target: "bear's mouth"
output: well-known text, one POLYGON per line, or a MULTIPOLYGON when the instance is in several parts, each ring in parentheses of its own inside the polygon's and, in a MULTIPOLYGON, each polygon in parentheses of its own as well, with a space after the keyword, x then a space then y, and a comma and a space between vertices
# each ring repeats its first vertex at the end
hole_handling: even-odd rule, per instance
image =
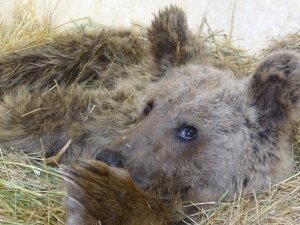
POLYGON ((133 181, 142 189, 158 195, 162 198, 167 200, 168 199, 173 199, 175 195, 176 196, 181 198, 182 199, 187 199, 188 196, 191 189, 192 189, 191 185, 185 185, 179 182, 174 182, 173 178, 169 178, 165 176, 160 173, 156 173, 149 176, 142 172, 144 168, 140 169, 133 171, 129 168, 129 173, 132 177, 133 181))
POLYGON ((129 162, 121 153, 116 151, 109 148, 107 148, 99 152, 95 157, 95 159, 103 162, 110 166, 127 170, 132 178, 134 182, 138 186, 142 189, 153 192, 165 197, 177 195, 181 196, 181 198, 185 198, 191 188, 190 186, 186 186, 179 182, 180 181, 174 177, 178 178, 174 173, 172 177, 168 176, 161 171, 155 171, 149 172, 151 171, 140 165, 134 164, 129 162), (178 182, 174 182, 175 179, 178 182))
POLYGON ((134 170, 131 169, 127 167, 127 165, 125 157, 121 154, 108 148, 107 148, 98 153, 95 157, 95 159, 103 162, 112 167, 120 168, 123 169, 128 170, 133 180, 137 185, 143 189, 148 189, 151 184, 150 179, 146 178, 142 173, 142 169, 134 170), (133 171, 139 171, 134 173, 133 171))

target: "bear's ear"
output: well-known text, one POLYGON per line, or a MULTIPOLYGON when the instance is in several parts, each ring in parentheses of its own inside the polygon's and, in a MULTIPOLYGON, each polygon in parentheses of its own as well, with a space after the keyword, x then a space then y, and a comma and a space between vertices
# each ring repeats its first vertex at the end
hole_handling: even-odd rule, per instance
POLYGON ((187 61, 188 55, 188 43, 192 38, 192 36, 188 29, 187 20, 184 11, 172 5, 159 12, 159 14, 155 16, 151 26, 148 30, 148 37, 150 41, 152 54, 157 65, 163 70, 169 67, 175 66, 183 63, 187 61))
POLYGON ((292 122, 299 120, 300 114, 300 106, 299 102, 300 98, 300 56, 298 53, 290 51, 281 51, 274 53, 264 59, 257 68, 250 82, 250 96, 259 111, 259 118, 262 123, 276 123, 287 119, 292 122))

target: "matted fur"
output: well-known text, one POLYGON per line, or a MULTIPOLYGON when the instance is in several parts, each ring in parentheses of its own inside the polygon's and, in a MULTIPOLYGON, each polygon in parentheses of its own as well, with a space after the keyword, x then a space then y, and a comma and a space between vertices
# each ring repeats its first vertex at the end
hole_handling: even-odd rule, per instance
MULTIPOLYGON (((214 200, 228 191, 229 199, 236 193, 268 188, 272 184, 288 177, 292 172, 291 141, 292 125, 298 119, 299 55, 288 51, 273 54, 262 62, 252 77, 238 80, 230 70, 223 67, 215 67, 205 60, 206 54, 203 47, 187 30, 185 14, 174 6, 160 12, 153 22, 148 32, 152 56, 145 52, 146 57, 125 65, 118 61, 104 59, 103 67, 107 68, 106 73, 100 70, 96 70, 99 74, 88 76, 80 83, 82 77, 75 66, 69 83, 68 77, 64 78, 65 74, 56 78, 48 77, 55 81, 54 89, 48 90, 41 79, 36 76, 28 84, 25 78, 23 86, 13 85, 3 94, 1 110, 4 116, 0 124, 3 128, 3 134, 0 141, 4 146, 28 152, 44 152, 47 157, 64 150, 61 161, 68 162, 80 156, 93 157, 98 155, 116 134, 121 136, 108 150, 123 155, 125 160, 124 164, 135 181, 140 185, 163 197, 174 197, 178 192, 183 199, 199 201, 214 200), (142 101, 141 114, 138 118, 139 124, 129 132, 121 135, 116 131, 125 130, 134 120, 128 119, 128 111, 134 111, 134 107, 126 108, 126 99, 146 94, 142 101), (197 128, 199 137, 193 142, 183 142, 177 139, 176 132, 181 126, 191 125, 197 128), (106 85, 102 85, 110 69, 113 73, 112 80, 106 85), (123 92, 128 87, 132 88, 133 93, 123 92), (160 38, 153 37, 155 33, 162 34, 160 38), (107 113, 106 108, 113 110, 113 114, 107 113), (107 124, 106 134, 103 128, 107 124), (109 132, 113 125, 112 133, 109 132)), ((90 169, 81 165, 69 170, 76 175, 76 171, 81 171, 81 176, 72 176, 69 192, 71 204, 69 208, 69 221, 79 220, 95 222, 107 219, 95 216, 94 209, 103 204, 108 211, 112 208, 100 199, 88 205, 82 204, 89 199, 86 194, 91 191, 92 200, 97 196, 97 187, 89 189, 71 189, 83 181, 90 169), (78 217, 78 210, 83 213, 78 217)), ((136 188, 129 178, 123 182, 131 185, 110 189, 110 186, 101 186, 100 191, 135 191, 143 197, 128 199, 128 204, 155 199, 155 203, 163 207, 154 207, 149 220, 149 224, 163 224, 172 222, 164 211, 164 204, 158 199, 136 188)), ((100 173, 108 170, 119 176, 112 176, 113 180, 106 180, 107 176, 97 178, 94 183, 113 182, 124 179, 123 175, 115 170, 101 164, 99 167, 100 173)), ((7 78, 14 80, 14 70, 18 70, 16 64, 4 73, 7 78)), ((131 224, 140 223, 140 217, 134 213, 131 217, 126 213, 131 224)), ((35 52, 43 51, 44 47, 33 49, 32 56, 35 52)), ((125 205, 114 213, 125 211, 125 205)), ((111 199, 118 205, 120 199, 111 199)), ((107 221, 115 218, 113 213, 107 221)), ((140 214, 145 212, 145 203, 140 214)), ((21 80, 25 68, 20 73, 21 80)), ((21 54, 19 59, 26 59, 21 54)), ((89 161, 86 165, 96 163, 89 161)), ((79 67, 84 72, 86 68, 79 67)), ((101 49, 101 44, 97 45, 101 49)))
POLYGON ((177 208, 172 205, 164 204, 156 197, 145 192, 135 184, 128 173, 123 170, 107 166, 107 165, 98 161, 77 161, 71 168, 63 167, 64 173, 69 195, 66 202, 69 216, 66 224, 73 225, 93 225, 100 221, 102 225, 136 225, 140 224, 149 225, 147 224, 164 225, 169 224, 170 221, 175 220, 174 213, 177 208))
MULTIPOLYGON (((133 102, 136 97, 142 95, 146 87, 150 82, 159 80, 162 73, 162 67, 166 67, 168 60, 172 60, 172 52, 166 51, 164 63, 156 63, 150 52, 160 51, 153 48, 156 40, 149 42, 134 33, 127 31, 118 31, 102 30, 101 32, 92 34, 83 32, 60 35, 53 42, 26 50, 5 55, 0 58, 0 85, 3 93, 0 105, 0 111, 3 115, 0 121, 0 144, 5 147, 27 152, 42 153, 47 157, 53 156, 66 146, 60 161, 67 163, 79 157, 93 158, 96 153, 127 129, 135 120, 134 116, 135 110, 133 102), (70 140, 71 144, 66 145, 70 140)), ((200 60, 206 54, 202 43, 191 35, 191 40, 183 46, 191 51, 187 57, 191 60, 200 60)), ((183 12, 172 6, 159 16, 163 18, 168 15, 175 14, 174 21, 168 25, 170 31, 175 25, 176 19, 186 20, 183 12)), ((164 38, 166 43, 173 43, 174 38, 167 35, 164 38)), ((153 26, 148 33, 154 39, 152 32, 160 27, 153 26)), ((185 61, 185 55, 179 59, 185 61)))
MULTIPOLYGON (((114 162, 113 155, 124 164, 133 178, 138 184, 146 189, 151 189, 152 193, 159 194, 162 199, 174 198, 179 192, 181 199, 199 202, 215 201, 225 194, 228 200, 237 194, 246 194, 255 191, 269 188, 272 184, 277 183, 291 176, 293 172, 292 145, 291 141, 293 126, 299 119, 300 75, 300 55, 291 51, 282 51, 271 54, 260 62, 252 76, 241 79, 237 79, 234 73, 228 69, 220 67, 214 67, 210 64, 191 60, 181 65, 174 64, 165 71, 165 75, 159 82, 151 84, 145 92, 145 97, 141 99, 139 122, 132 130, 124 134, 106 150, 104 155, 100 152, 97 158, 109 163, 114 162), (192 141, 184 141, 177 137, 176 133, 180 128, 187 126, 194 126, 198 131, 196 139, 192 141)), ((153 21, 152 26, 158 25, 162 29, 168 25, 160 26, 162 22, 169 21, 174 25, 173 20, 164 18, 173 18, 173 9, 159 14, 163 21, 153 21), (172 14, 165 17, 165 12, 172 14)), ((171 30, 181 32, 185 30, 185 23, 178 22, 180 27, 171 30)), ((166 51, 170 56, 170 49, 161 47, 161 56, 166 51)), ((94 205, 102 208, 105 202, 98 201, 94 205)), ((81 183, 81 177, 76 177, 73 181, 81 183)), ((81 173, 88 173, 89 169, 80 169, 81 173)), ((158 61, 162 62, 166 58, 158 56, 158 61)), ((75 192, 69 191, 69 195, 76 196, 75 192)), ((167 223, 174 224, 178 223, 170 220, 167 223)), ((113 179, 123 179, 121 175, 113 179)), ((158 218, 153 217, 153 225, 158 218)), ((168 32, 157 32, 166 35, 168 32)), ((129 191, 126 187, 121 191, 129 191)), ((151 220, 144 223, 151 224, 151 220)), ((135 202, 137 198, 130 199, 135 202)), ((132 220, 136 217, 133 213, 132 220)), ((120 204, 118 200, 112 200, 120 204)), ((110 188, 101 187, 106 190, 110 188)))
POLYGON ((99 31, 87 32, 83 29, 75 32, 70 32, 65 34, 57 35, 52 42, 43 44, 32 48, 4 55, 0 59, 0 84, 1 92, 9 91, 20 85, 26 85, 29 90, 34 90, 48 88, 55 85, 64 86, 68 86, 72 84, 83 84, 86 86, 98 87, 102 86, 107 87, 112 87, 116 78, 126 76, 124 66, 131 66, 142 62, 147 55, 146 44, 144 40, 133 33, 129 31, 117 31, 102 29, 99 31))

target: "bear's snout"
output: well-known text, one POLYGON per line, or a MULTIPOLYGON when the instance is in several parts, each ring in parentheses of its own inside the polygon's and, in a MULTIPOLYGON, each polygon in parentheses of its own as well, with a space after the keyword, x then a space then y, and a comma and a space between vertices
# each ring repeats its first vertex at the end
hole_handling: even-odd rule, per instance
POLYGON ((104 162, 110 166, 116 167, 119 168, 124 168, 125 162, 125 157, 119 153, 113 151, 109 149, 105 149, 96 156, 96 160, 98 160, 104 162))

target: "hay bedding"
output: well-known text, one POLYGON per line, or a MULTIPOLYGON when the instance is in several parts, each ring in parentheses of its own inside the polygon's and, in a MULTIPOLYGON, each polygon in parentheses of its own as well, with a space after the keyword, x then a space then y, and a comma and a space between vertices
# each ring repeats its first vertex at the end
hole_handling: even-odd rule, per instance
MULTIPOLYGON (((65 192, 61 176, 57 168, 47 166, 46 162, 33 155, 15 154, 1 148, 0 153, 0 224, 64 224, 65 218, 63 203, 65 192)), ((186 223, 191 224, 280 224, 300 224, 300 129, 297 128, 294 148, 295 168, 295 175, 266 191, 243 197, 237 196, 231 203, 211 202, 211 208, 201 208, 201 204, 193 204, 187 203, 185 207, 198 206, 199 212, 188 216, 186 223)), ((50 17, 45 17, 44 22, 38 22, 34 13, 34 5, 30 4, 24 5, 18 4, 12 14, 12 21, 1 20, 0 24, 0 54, 27 49, 52 42, 58 34, 58 30, 50 26, 50 17)), ((242 50, 234 47, 225 37, 208 29, 208 34, 203 38, 210 47, 210 54, 220 60, 233 65, 244 74, 249 73, 256 62, 256 58, 248 55, 242 50)), ((262 55, 277 49, 300 49, 300 34, 293 34, 281 40, 274 40, 270 47, 264 51, 262 55)), ((123 101, 127 97, 121 96, 118 101, 123 101)), ((127 104, 133 103, 128 100, 127 104)))

